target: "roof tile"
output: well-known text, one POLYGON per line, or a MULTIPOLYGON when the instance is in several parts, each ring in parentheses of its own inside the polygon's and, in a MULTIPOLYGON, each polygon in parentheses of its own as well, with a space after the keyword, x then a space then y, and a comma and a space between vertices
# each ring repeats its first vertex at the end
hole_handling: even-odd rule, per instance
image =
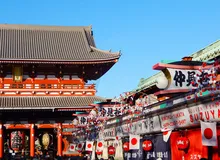
POLYGON ((91 27, 70 27, 48 26, 36 26, 14 25, 0 25, 0 60, 35 60, 70 61, 96 61, 103 60, 118 59, 121 53, 113 53, 100 50, 96 49, 94 40, 91 34, 91 27))

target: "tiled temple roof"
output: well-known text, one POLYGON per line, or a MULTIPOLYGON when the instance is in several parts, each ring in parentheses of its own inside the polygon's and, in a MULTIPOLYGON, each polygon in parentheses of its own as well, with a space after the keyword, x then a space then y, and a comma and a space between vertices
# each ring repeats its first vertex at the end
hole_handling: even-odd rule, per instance
POLYGON ((12 97, 6 96, 1 96, 0 99, 0 110, 7 109, 47 109, 66 108, 78 108, 82 107, 83 108, 91 104, 95 101, 105 102, 107 100, 106 99, 96 96, 63 96, 57 97, 59 96, 54 97, 44 96, 45 97, 39 96, 32 97, 22 96, 16 96, 12 97))
POLYGON ((56 61, 81 62, 102 61, 106 61, 118 59, 120 56, 120 52, 114 53, 109 52, 111 51, 106 51, 100 50, 96 48, 92 33, 91 27, 70 27, 48 26, 40 26, 22 25, 18 25, 0 24, 0 60, 11 60, 42 61, 56 61))

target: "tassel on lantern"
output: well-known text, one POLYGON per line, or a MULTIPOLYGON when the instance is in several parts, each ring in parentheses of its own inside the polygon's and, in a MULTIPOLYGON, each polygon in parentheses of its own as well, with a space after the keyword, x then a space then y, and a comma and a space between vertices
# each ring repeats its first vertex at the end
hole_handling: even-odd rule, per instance
POLYGON ((108 159, 108 144, 106 140, 104 143, 104 145, 102 157, 104 159, 108 159))

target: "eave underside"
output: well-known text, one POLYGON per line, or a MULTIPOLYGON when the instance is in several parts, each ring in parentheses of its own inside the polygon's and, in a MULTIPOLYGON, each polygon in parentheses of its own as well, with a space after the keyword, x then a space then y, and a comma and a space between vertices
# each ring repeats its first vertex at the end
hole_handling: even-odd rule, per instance
POLYGON ((18 96, 10 97, 2 97, 4 96, 0 97, 0 109, 1 111, 16 110, 43 110, 41 109, 50 110, 48 109, 57 110, 61 109, 66 110, 73 110, 71 111, 77 110, 81 110, 92 109, 92 107, 88 105, 94 103, 94 101, 104 102, 107 100, 106 99, 96 96, 64 96, 44 97, 36 97, 32 96, 28 97, 22 97, 18 96))

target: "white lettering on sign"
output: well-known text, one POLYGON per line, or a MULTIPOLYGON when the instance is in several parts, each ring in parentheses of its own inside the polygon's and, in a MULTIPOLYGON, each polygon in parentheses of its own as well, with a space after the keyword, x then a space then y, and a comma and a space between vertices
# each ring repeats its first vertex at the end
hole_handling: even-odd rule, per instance
POLYGON ((191 107, 187 110, 189 110, 189 118, 191 123, 194 124, 198 124, 200 120, 205 121, 219 121, 220 119, 220 102, 218 101, 214 101, 216 102, 212 102, 204 104, 200 104, 193 107, 191 107))

